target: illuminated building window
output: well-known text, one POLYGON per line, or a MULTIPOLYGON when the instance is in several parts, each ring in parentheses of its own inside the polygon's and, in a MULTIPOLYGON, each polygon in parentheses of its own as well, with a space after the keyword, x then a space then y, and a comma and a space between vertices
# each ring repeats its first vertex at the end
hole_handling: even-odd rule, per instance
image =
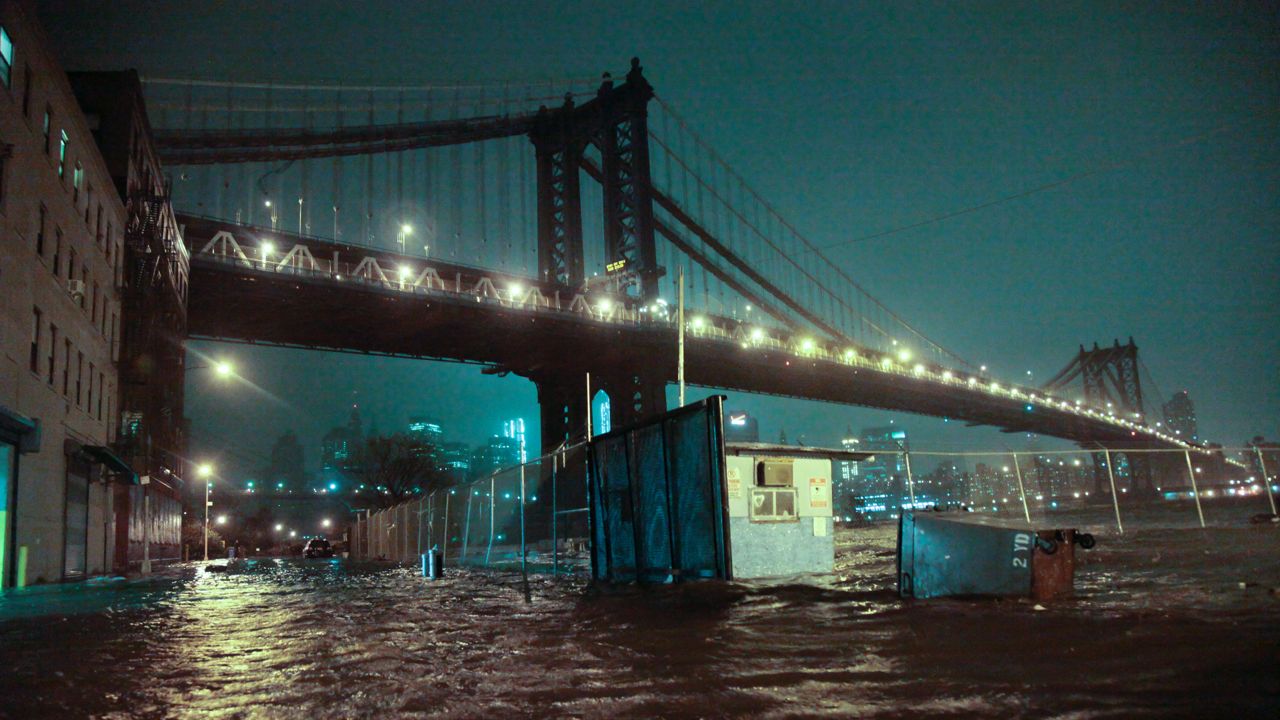
POLYGON ((0 27, 0 81, 6 88, 10 87, 14 50, 11 39, 4 27, 0 27))

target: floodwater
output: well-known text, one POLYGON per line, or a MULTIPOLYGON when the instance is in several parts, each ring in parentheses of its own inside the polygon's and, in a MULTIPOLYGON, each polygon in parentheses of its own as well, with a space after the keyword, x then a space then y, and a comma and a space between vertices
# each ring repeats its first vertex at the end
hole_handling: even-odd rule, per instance
POLYGON ((1207 530, 1165 527, 1159 522, 1130 522, 1120 537, 1100 512, 1073 520, 1099 537, 1097 549, 1079 554, 1075 599, 1038 606, 1022 600, 902 601, 894 593, 894 527, 840 530, 837 577, 774 583, 718 583, 604 591, 574 579, 533 576, 527 604, 517 575, 452 569, 440 582, 425 581, 414 569, 343 561, 248 560, 216 574, 195 563, 145 580, 102 581, 14 592, 0 599, 0 716, 16 718, 723 717, 1280 718, 1280 527, 1237 524, 1207 530))

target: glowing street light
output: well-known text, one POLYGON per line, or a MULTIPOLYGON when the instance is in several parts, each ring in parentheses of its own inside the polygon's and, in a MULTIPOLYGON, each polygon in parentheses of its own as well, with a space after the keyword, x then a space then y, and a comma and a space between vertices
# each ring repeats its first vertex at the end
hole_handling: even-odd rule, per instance
POLYGON ((231 376, 234 370, 233 366, 228 361, 218 361, 213 366, 215 373, 219 376, 225 378, 231 376))
POLYGON ((297 531, 295 530, 291 530, 289 534, 290 537, 292 538, 297 536, 297 531))
POLYGON ((196 468, 197 477, 204 478, 206 482, 204 524, 204 560, 208 562, 209 518, 209 509, 211 505, 210 497, 211 479, 213 472, 213 466, 207 463, 201 463, 196 468))
POLYGON ((323 518, 321 525, 324 527, 330 527, 331 523, 331 519, 326 518, 324 520, 323 518))
POLYGON ((413 229, 411 225, 407 224, 402 224, 399 230, 398 237, 398 242, 400 246, 401 255, 405 253, 405 247, 406 237, 412 233, 413 229))
POLYGON ((216 520, 216 523, 220 525, 227 523, 227 515, 219 515, 216 520))
POLYGON ((283 525, 281 524, 276 524, 274 528, 276 532, 281 532, 283 529, 283 525))

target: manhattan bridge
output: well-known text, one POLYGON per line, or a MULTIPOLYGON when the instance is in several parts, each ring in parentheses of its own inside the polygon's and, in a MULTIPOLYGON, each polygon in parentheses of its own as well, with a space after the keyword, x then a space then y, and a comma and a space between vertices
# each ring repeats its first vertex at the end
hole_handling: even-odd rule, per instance
MULTIPOLYGON (((869 293, 761 196, 650 86, 635 58, 620 82, 613 78, 457 86, 368 86, 255 84, 149 78, 144 84, 161 160, 172 173, 171 196, 190 272, 185 334, 194 338, 478 363, 493 374, 515 373, 536 383, 545 452, 580 434, 587 420, 586 389, 608 393, 613 427, 625 426, 666 409, 666 387, 677 379, 677 301, 685 301, 685 375, 689 384, 903 411, 1067 439, 1090 451, 1201 450, 1147 419, 1136 345, 1084 349, 1049 383, 1034 388, 997 378, 934 341, 869 293)), ((1135 489, 1151 489, 1148 455, 1129 457, 1135 489)))

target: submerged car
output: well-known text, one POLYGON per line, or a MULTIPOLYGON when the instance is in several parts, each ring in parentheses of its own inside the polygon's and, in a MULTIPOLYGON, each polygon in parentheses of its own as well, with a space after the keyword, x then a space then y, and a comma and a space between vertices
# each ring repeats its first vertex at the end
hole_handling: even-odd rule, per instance
POLYGON ((325 538, 315 538, 308 540, 303 550, 303 554, 305 558, 332 558, 335 554, 333 548, 325 538))

